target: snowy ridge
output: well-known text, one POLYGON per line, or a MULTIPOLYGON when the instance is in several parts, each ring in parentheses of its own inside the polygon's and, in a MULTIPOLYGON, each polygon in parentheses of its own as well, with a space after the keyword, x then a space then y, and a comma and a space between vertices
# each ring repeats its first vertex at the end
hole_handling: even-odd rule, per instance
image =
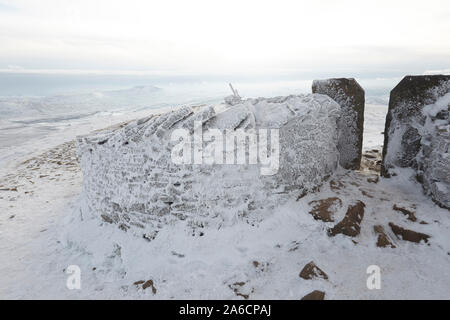
POLYGON ((64 94, 42 97, 0 97, 0 119, 24 119, 44 122, 44 121, 50 122, 54 118, 53 122, 62 117, 69 118, 67 117, 86 116, 98 112, 114 109, 122 109, 131 106, 136 107, 148 106, 162 89, 152 86, 137 86, 130 89, 98 91, 83 93, 64 94), (41 121, 38 117, 44 118, 41 121))

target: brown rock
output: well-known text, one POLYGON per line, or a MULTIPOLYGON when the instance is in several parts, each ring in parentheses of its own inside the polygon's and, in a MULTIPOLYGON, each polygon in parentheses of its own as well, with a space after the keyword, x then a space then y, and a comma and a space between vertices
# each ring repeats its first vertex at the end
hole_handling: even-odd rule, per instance
POLYGON ((343 183, 339 181, 330 180, 329 185, 330 183, 330 188, 334 191, 340 190, 341 188, 345 187, 343 183))
POLYGON ((155 295, 157 291, 154 285, 153 280, 149 280, 145 282, 142 286, 142 287, 144 290, 150 287, 151 287, 153 295, 154 293, 155 295))
POLYGON ((301 300, 324 300, 325 294, 325 292, 317 290, 315 290, 310 293, 304 296, 301 300))
POLYGON ((399 207, 395 204, 394 203, 393 210, 398 211, 402 213, 407 216, 408 216, 408 220, 413 221, 413 222, 417 221, 417 217, 416 219, 414 212, 411 211, 401 207, 399 207))
POLYGON ((140 280, 133 283, 133 284, 137 286, 142 285, 143 290, 144 290, 150 287, 152 288, 152 293, 155 294, 156 294, 157 291, 154 285, 153 280, 149 280, 145 281, 144 280, 140 280))
MULTIPOLYGON (((242 293, 241 291, 246 284, 246 282, 236 282, 228 286, 230 287, 228 288, 232 289, 236 296, 238 296, 242 297, 246 300, 250 299, 249 298, 249 294, 242 293)), ((250 291, 253 292, 253 289, 250 291)))
POLYGON ((359 235, 360 231, 360 224, 363 218, 364 214, 364 209, 365 205, 362 201, 358 201, 355 205, 350 205, 344 218, 336 225, 332 228, 328 230, 328 236, 334 236, 341 233, 342 234, 353 237, 359 235))
POLYGON ((390 246, 392 248, 396 248, 396 247, 389 239, 387 235, 384 230, 384 228, 380 225, 375 225, 374 228, 375 233, 378 234, 377 244, 375 244, 379 247, 386 247, 390 246))
POLYGON ((341 107, 341 115, 338 121, 338 129, 339 133, 338 144, 338 149, 340 153, 340 162, 341 166, 347 169, 359 169, 361 160, 364 116, 365 95, 364 91, 354 78, 334 78, 323 80, 314 80, 312 87, 312 92, 327 95, 337 102, 341 107))
POLYGON ((252 262, 253 265, 258 272, 263 272, 267 270, 269 266, 269 263, 267 262, 259 262, 255 260, 255 261, 252 262))
POLYGON ((0 191, 11 191, 18 192, 17 187, 12 187, 14 188, 4 188, 0 189, 0 191))
POLYGON ((330 197, 330 198, 319 200, 315 200, 308 203, 313 206, 311 211, 309 212, 315 220, 321 220, 325 222, 332 222, 334 221, 333 217, 333 213, 342 206, 342 200, 336 197, 330 197))
POLYGON ((412 242, 419 243, 423 240, 426 244, 427 243, 430 236, 426 234, 421 233, 406 229, 403 228, 394 224, 395 223, 389 223, 389 225, 394 233, 398 238, 403 240, 412 242))
POLYGON ((322 278, 326 280, 328 279, 328 278, 327 274, 318 267, 317 267, 313 261, 312 261, 307 264, 306 264, 302 270, 299 275, 302 278, 306 280, 310 280, 314 278, 322 278))

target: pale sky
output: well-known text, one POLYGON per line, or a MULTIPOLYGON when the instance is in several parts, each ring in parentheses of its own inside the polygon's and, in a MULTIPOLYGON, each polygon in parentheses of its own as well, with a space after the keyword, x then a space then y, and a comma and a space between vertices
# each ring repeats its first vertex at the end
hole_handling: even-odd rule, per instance
POLYGON ((414 0, 366 1, 362 0, 316 1, 251 1, 245 0, 207 1, 191 0, 187 1, 83 0, 0 0, 0 71, 37 71, 58 72, 62 70, 95 70, 103 72, 134 72, 172 74, 292 74, 310 71, 354 71, 384 74, 390 72, 415 73, 450 69, 450 0, 414 0))

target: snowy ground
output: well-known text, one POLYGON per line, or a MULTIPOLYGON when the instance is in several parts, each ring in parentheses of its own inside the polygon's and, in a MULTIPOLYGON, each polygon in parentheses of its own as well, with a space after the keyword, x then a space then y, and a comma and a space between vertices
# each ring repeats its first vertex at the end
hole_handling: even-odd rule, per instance
MULTIPOLYGON (((82 178, 72 139, 74 131, 50 141, 54 144, 65 142, 42 153, 24 154, 13 161, 14 165, 4 166, 0 181, 0 299, 35 298, 76 299, 80 298, 209 299, 299 299, 313 290, 323 290, 326 294, 325 299, 446 299, 450 298, 450 216, 448 210, 441 209, 422 193, 421 186, 409 178, 409 172, 390 179, 381 179, 375 184, 376 172, 367 168, 359 172, 340 171, 323 185, 320 191, 297 200, 293 199, 272 213, 257 227, 241 224, 219 230, 209 230, 201 237, 189 235, 181 223, 162 229, 153 242, 137 238, 111 225, 101 224, 100 219, 90 220, 80 216, 78 209, 82 178), (342 235, 328 237, 327 230, 342 219, 349 205, 359 200, 366 204, 360 235, 354 238, 342 235), (310 201, 338 197, 343 205, 334 208, 334 222, 323 222, 312 218, 310 201), (388 226, 388 222, 430 235, 429 243, 418 244, 398 239, 388 226), (300 270, 311 260, 328 275, 328 279, 305 280, 299 277, 300 270), (70 265, 78 265, 81 270, 81 290, 67 290, 65 269, 70 265), (366 285, 368 265, 378 265, 381 269, 381 290, 369 290, 366 285), (372 228, 381 224, 396 248, 380 248, 376 246, 377 236, 372 228), (417 219, 414 223, 400 212, 392 209, 394 205, 413 211, 417 219), (153 280, 153 289, 133 284, 141 280, 153 280)), ((386 106, 366 105, 364 144, 366 151, 381 148, 386 106)), ((369 156, 364 163, 376 166, 377 158, 373 159, 369 156)))

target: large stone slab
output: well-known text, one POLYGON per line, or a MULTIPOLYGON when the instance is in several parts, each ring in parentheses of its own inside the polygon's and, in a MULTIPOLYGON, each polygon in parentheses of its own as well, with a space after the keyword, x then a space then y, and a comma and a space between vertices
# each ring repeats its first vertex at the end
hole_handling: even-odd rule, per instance
POLYGON ((138 234, 150 241, 156 237, 158 230, 168 224, 185 223, 189 232, 202 236, 207 228, 218 229, 237 222, 257 224, 268 214, 272 214, 283 201, 294 198, 306 191, 313 191, 338 167, 337 132, 336 121, 340 114, 340 106, 326 95, 312 94, 306 95, 242 100, 211 107, 196 108, 184 107, 172 112, 153 116, 129 124, 121 129, 77 138, 83 175, 83 217, 101 218, 105 223, 117 224, 121 229, 138 234), (230 132, 272 129, 279 129, 279 169, 272 175, 261 175, 262 164, 178 164, 173 161, 172 154, 174 145, 180 145, 172 140, 172 134, 177 128, 195 132, 200 129, 204 139, 199 145, 205 152, 212 143, 206 136, 208 130, 216 129, 222 132, 230 132))
POLYGON ((341 116, 338 120, 338 129, 339 133, 338 144, 338 148, 340 155, 340 165, 347 169, 359 169, 361 160, 362 152, 363 130, 364 120, 365 92, 355 79, 351 78, 334 78, 323 80, 314 80, 312 87, 312 92, 327 95, 337 102, 341 107, 341 116))
POLYGON ((450 145, 449 132, 450 128, 449 121, 450 99, 450 76, 444 75, 431 75, 427 76, 406 76, 390 93, 389 107, 385 125, 385 131, 381 175, 389 177, 396 172, 396 168, 412 168, 416 171, 418 180, 423 184, 425 190, 440 206, 450 208, 450 156, 449 151, 450 145))

